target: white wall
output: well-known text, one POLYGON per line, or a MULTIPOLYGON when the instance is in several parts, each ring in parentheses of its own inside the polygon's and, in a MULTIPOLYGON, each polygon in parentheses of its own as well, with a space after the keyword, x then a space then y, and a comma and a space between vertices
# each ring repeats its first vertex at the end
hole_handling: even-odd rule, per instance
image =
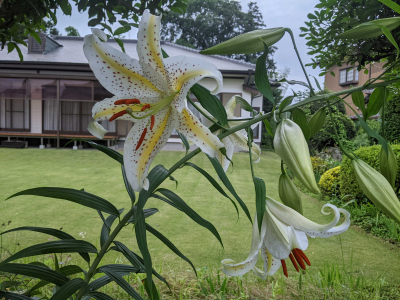
POLYGON ((31 133, 42 133, 42 100, 31 100, 31 104, 30 102, 31 108, 31 133))

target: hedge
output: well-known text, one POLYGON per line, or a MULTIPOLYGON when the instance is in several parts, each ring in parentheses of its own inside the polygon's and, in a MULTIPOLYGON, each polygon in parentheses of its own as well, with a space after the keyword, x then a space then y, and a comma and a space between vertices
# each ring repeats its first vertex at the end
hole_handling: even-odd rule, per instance
MULTIPOLYGON (((362 200, 366 198, 366 197, 359 187, 355 177, 355 175, 350 163, 352 162, 346 156, 342 162, 341 166, 340 175, 340 192, 342 197, 346 195, 351 195, 358 200, 362 200)), ((380 145, 373 145, 375 146, 362 147, 355 151, 354 153, 373 168, 379 171, 379 158, 381 147, 380 145)), ((398 165, 400 165, 400 144, 392 145, 393 151, 397 158, 398 165)), ((395 191, 398 191, 400 184, 400 168, 399 168, 396 179, 395 191)), ((346 202, 354 198, 351 197, 347 197, 346 202)))
POLYGON ((322 175, 319 182, 319 186, 322 193, 323 194, 328 196, 339 193, 340 185, 339 179, 340 175, 340 166, 327 170, 323 175, 322 175))
POLYGON ((400 95, 396 95, 386 103, 385 108, 385 134, 388 141, 392 143, 399 143, 400 141, 400 95))

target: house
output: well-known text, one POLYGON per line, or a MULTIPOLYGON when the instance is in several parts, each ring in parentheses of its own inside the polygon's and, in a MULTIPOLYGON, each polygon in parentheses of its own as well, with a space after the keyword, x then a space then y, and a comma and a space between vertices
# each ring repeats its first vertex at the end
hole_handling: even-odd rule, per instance
MULTIPOLYGON (((345 65, 332 67, 329 71, 325 76, 325 87, 329 90, 335 92, 341 91, 347 89, 351 87, 355 87, 364 85, 369 79, 375 78, 384 73, 383 62, 379 62, 365 66, 369 74, 365 74, 363 70, 360 73, 355 66, 345 65), (332 72, 336 75, 334 76, 329 72, 332 72)), ((347 97, 345 100, 359 115, 361 113, 360 109, 353 104, 351 97, 347 97)), ((346 112, 348 116, 353 119, 357 119, 353 110, 346 105, 346 112)), ((363 91, 365 98, 365 103, 368 103, 369 97, 373 90, 367 89, 363 91)))
MULTIPOLYGON (((93 106, 96 102, 112 96, 96 79, 88 64, 83 52, 83 37, 51 36, 40 34, 41 44, 37 43, 31 36, 28 40, 28 47, 20 46, 25 60, 21 63, 15 50, 8 55, 6 50, 0 51, 0 140, 11 142, 15 140, 25 141, 28 146, 50 147, 63 147, 70 139, 96 139, 87 131, 87 126, 92 119, 91 112, 93 106)), ((254 77, 255 65, 220 56, 205 56, 192 49, 167 42, 161 42, 163 49, 171 56, 183 55, 196 57, 200 57, 216 65, 223 75, 223 90, 218 96, 224 105, 234 95, 239 95, 247 101, 259 112, 262 108, 262 99, 254 84, 254 77)), ((101 123, 109 132, 105 137, 108 146, 122 147, 126 136, 133 125, 133 122, 117 120, 112 122, 105 121, 101 123)), ((136 47, 137 40, 123 40, 127 54, 134 58, 138 58, 136 47)), ((167 144, 181 146, 179 137, 174 131, 167 144)), ((212 90, 215 86, 215 82, 210 79, 204 79, 199 83, 212 90)), ((254 139, 256 143, 261 143, 261 129, 260 124, 254 131, 254 139)), ((250 113, 237 107, 235 113, 236 117, 249 117, 250 113)), ((119 48, 118 44, 111 39, 109 43, 115 48, 119 48)), ((189 109, 199 114, 189 102, 189 109)), ((75 140, 74 149, 79 148, 75 140)))

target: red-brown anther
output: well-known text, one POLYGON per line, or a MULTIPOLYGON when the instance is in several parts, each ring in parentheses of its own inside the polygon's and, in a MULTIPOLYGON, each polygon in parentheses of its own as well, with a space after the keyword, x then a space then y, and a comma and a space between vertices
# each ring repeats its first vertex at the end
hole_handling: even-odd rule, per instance
POLYGON ((295 258, 294 258, 292 253, 290 253, 289 257, 291 261, 295 268, 296 268, 297 272, 299 272, 299 268, 295 260, 295 258))
POLYGON ((300 254, 303 260, 310 266, 311 266, 311 264, 309 260, 305 254, 301 249, 297 248, 296 249, 300 254))
POLYGON ((115 105, 119 105, 126 104, 127 99, 126 101, 126 99, 121 99, 123 100, 118 100, 114 102, 115 105))
POLYGON ((303 260, 302 259, 301 255, 300 254, 297 250, 298 249, 293 249, 292 252, 293 253, 296 260, 299 264, 302 269, 305 270, 306 268, 303 260))
POLYGON ((127 105, 134 104, 140 104, 140 100, 136 99, 130 99, 126 100, 125 104, 127 105))
POLYGON ((155 121, 155 116, 153 115, 151 115, 151 119, 150 130, 154 130, 153 129, 155 121))
POLYGON ((281 260, 282 267, 284 275, 287 277, 288 277, 288 274, 286 265, 285 260, 281 260))
POLYGON ((112 121, 119 117, 120 117, 126 114, 127 113, 126 110, 122 110, 124 111, 121 111, 113 115, 109 120, 110 121, 112 121))
POLYGON ((141 111, 143 111, 147 109, 150 109, 151 105, 150 107, 150 104, 145 104, 141 109, 141 111))
POLYGON ((147 127, 146 127, 143 132, 139 140, 135 150, 136 151, 139 149, 144 139, 147 132, 147 127))

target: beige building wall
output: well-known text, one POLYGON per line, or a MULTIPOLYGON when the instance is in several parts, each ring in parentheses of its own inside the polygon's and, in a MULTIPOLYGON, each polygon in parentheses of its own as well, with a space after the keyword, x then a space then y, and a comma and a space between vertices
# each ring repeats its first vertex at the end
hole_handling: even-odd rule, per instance
MULTIPOLYGON (((354 80, 350 82, 340 83, 340 70, 351 68, 351 65, 334 66, 330 69, 335 75, 334 77, 329 71, 325 76, 325 87, 331 91, 336 92, 348 89, 354 87, 360 86, 366 83, 368 79, 375 78, 379 76, 384 70, 383 68, 384 62, 375 63, 367 66, 368 74, 363 73, 366 70, 361 70, 358 74, 358 81, 354 80)), ((351 107, 359 113, 361 112, 353 103, 350 96, 345 99, 345 100, 351 107)), ((354 113, 346 104, 346 111, 348 116, 354 115, 354 113)), ((367 95, 366 91, 364 91, 364 95, 367 95)))

